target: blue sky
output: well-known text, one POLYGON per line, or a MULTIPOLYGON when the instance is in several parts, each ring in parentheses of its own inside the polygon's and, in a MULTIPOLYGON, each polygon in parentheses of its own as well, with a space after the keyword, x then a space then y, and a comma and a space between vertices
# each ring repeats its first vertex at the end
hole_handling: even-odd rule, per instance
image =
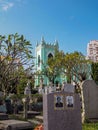
POLYGON ((37 41, 40 42, 41 37, 44 36, 45 41, 49 43, 54 43, 55 39, 58 40, 59 44, 59 48, 65 52, 72 52, 77 51, 81 52, 86 55, 86 53, 87 43, 91 40, 98 40, 98 0, 0 0, 0 34, 2 35, 6 35, 18 32, 19 34, 23 34, 26 38, 28 41, 29 39, 32 44, 34 49, 37 41))

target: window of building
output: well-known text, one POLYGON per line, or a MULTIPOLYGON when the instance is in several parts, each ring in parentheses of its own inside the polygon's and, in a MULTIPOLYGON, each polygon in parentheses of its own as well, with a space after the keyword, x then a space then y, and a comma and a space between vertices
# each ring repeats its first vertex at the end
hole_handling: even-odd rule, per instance
POLYGON ((38 66, 40 66, 40 55, 38 55, 38 66))
POLYGON ((48 55, 48 58, 54 57, 53 56, 50 52, 48 55))

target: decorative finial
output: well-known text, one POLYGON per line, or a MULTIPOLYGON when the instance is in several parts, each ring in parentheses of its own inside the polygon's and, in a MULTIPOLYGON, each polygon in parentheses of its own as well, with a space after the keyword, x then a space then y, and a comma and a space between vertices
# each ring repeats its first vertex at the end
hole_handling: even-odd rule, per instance
POLYGON ((38 40, 36 43, 36 46, 38 46, 38 40))
POLYGON ((42 45, 46 43, 45 42, 43 35, 41 38, 41 43, 42 45))
POLYGON ((59 48, 59 45, 57 40, 55 40, 54 46, 57 48, 59 48))
POLYGON ((58 40, 55 39, 55 45, 58 45, 58 40))

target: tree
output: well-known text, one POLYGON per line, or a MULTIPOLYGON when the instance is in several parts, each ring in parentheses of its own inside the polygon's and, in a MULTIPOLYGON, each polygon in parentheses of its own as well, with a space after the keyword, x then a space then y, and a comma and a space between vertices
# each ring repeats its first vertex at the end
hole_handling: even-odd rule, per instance
POLYGON ((68 73, 70 77, 70 82, 71 80, 75 82, 76 86, 77 86, 81 96, 80 95, 82 102, 82 122, 84 122, 85 118, 85 114, 84 101, 83 92, 83 88, 80 86, 82 86, 81 84, 84 80, 88 79, 91 74, 91 70, 90 61, 88 60, 86 60, 85 56, 80 52, 75 52, 73 53, 68 54, 68 52, 65 57, 65 63, 67 75, 68 73))
POLYGON ((66 74, 70 76, 70 83, 71 81, 71 80, 75 82, 76 84, 78 80, 80 82, 81 82, 88 78, 89 73, 90 75, 91 68, 90 70, 90 65, 88 60, 86 60, 85 56, 80 52, 76 52, 78 51, 71 53, 70 54, 66 53, 64 61, 65 69, 66 67, 66 74))
POLYGON ((65 74, 63 75, 67 76, 67 82, 70 82, 70 84, 72 80, 73 81, 77 84, 78 81, 81 82, 86 79, 87 79, 89 74, 87 73, 90 73, 90 68, 89 61, 85 59, 85 56, 81 53, 80 52, 66 53, 65 55, 63 51, 56 51, 56 52, 55 56, 49 59, 48 62, 48 67, 52 75, 55 73, 57 77, 58 73, 59 75, 61 74, 65 74))
POLYGON ((48 64, 49 67, 51 71, 51 73, 54 73, 54 70, 56 70, 56 74, 65 74, 63 75, 67 76, 67 82, 71 83, 71 81, 75 82, 76 85, 79 91, 77 92, 80 92, 82 101, 82 110, 83 112, 82 111, 83 122, 85 118, 84 100, 83 95, 83 91, 80 84, 85 80, 88 78, 91 73, 91 70, 90 61, 86 60, 85 56, 80 52, 74 51, 76 52, 70 53, 68 53, 64 54, 61 50, 60 52, 58 51, 55 56, 51 59, 49 59, 48 64))
POLYGON ((55 53, 54 57, 50 57, 47 62, 48 67, 46 68, 48 69, 43 70, 47 72, 47 76, 49 79, 50 82, 51 80, 54 85, 54 83, 56 78, 60 76, 62 73, 63 75, 64 67, 62 65, 63 60, 65 55, 63 51, 61 51, 55 50, 55 53))
POLYGON ((0 87, 1 91, 4 91, 6 93, 11 91, 11 89, 16 89, 17 85, 18 85, 20 80, 21 80, 21 74, 22 76, 24 72, 20 73, 21 67, 25 68, 21 71, 25 70, 24 71, 29 68, 30 69, 32 69, 33 64, 34 65, 33 61, 34 57, 32 55, 32 46, 30 42, 25 39, 23 35, 18 35, 17 33, 15 34, 11 34, 7 36, 4 36, 0 35, 0 87))
POLYGON ((92 74, 91 75, 93 79, 96 83, 97 85, 98 83, 98 62, 96 63, 93 62, 91 65, 92 74))

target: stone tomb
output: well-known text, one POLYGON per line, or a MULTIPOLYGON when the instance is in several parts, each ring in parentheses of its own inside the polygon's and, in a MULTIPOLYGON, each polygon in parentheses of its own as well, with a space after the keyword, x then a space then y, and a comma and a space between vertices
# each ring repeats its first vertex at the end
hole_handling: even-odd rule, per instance
POLYGON ((62 91, 64 92, 57 92, 48 94, 44 94, 43 97, 43 114, 44 126, 44 130, 82 130, 81 118, 81 114, 80 99, 78 94, 77 94, 66 92, 62 91))
POLYGON ((32 123, 26 121, 12 120, 2 120, 4 121, 0 121, 0 127, 2 127, 2 129, 0 130, 32 130, 33 126, 32 123))

